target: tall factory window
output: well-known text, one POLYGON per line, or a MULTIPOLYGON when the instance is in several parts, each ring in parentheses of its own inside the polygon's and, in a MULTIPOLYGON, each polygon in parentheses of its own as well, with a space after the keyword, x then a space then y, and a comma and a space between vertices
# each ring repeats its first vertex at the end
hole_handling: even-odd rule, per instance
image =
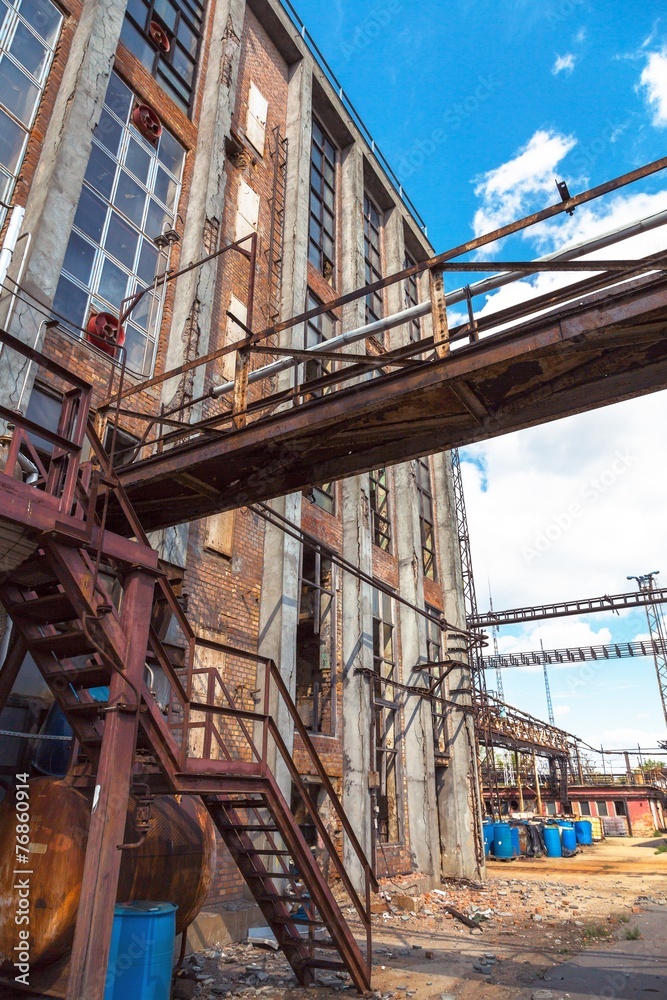
POLYGON ((174 101, 187 113, 191 110, 193 100, 195 76, 200 46, 204 13, 204 0, 128 0, 125 19, 120 39, 154 77, 174 101))
POLYGON ((591 807, 590 802, 586 801, 582 801, 579 803, 580 811, 580 815, 585 816, 591 816, 591 807))
MULTIPOLYGON (((330 313, 323 313, 307 321, 305 332, 304 348, 308 349, 334 337, 336 333, 336 317, 330 313)), ((311 381, 330 373, 332 369, 332 362, 328 360, 319 360, 315 359, 304 364, 303 382, 311 381)), ((323 303, 309 290, 307 298, 307 311, 320 307, 323 303)), ((309 395, 322 395, 329 391, 325 389, 315 392, 309 395)))
POLYGON ((317 120, 313 118, 312 127, 309 247, 309 260, 324 276, 327 280, 333 278, 335 261, 335 245, 336 151, 332 142, 317 120))
POLYGON ((29 136, 50 70, 63 19, 59 9, 49 0, 14 0, 10 9, 5 2, 0 3, 0 225, 3 224, 23 160, 29 136))
MULTIPOLYGON (((436 663, 442 661, 442 632, 437 622, 425 618, 427 634, 427 656, 428 662, 436 663)), ((430 615, 440 617, 441 613, 437 608, 426 604, 425 609, 430 615)))
MULTIPOLYGON (((418 278, 415 274, 405 279, 404 286, 405 309, 409 309, 419 304, 419 293, 418 278)), ((413 319, 410 323, 409 333, 410 343, 417 343, 421 338, 421 325, 419 319, 413 319)), ((415 260, 406 252, 404 262, 404 268, 407 269, 415 266, 415 260)))
POLYGON ((437 574, 435 546, 433 497, 431 487, 429 458, 422 458, 415 462, 419 503, 422 556, 424 576, 435 581, 437 574))
POLYGON ((297 635, 296 666, 296 694, 297 708, 306 728, 313 732, 334 735, 335 704, 334 694, 335 686, 335 629, 333 568, 331 562, 320 549, 303 545, 297 635))
POLYGON ((387 471, 384 467, 370 472, 370 502, 372 518, 374 543, 385 551, 391 552, 392 542, 387 471))
MULTIPOLYGON (((436 689, 436 696, 431 703, 432 722, 434 746, 436 761, 442 763, 442 758, 447 756, 449 742, 446 706, 446 693, 445 682, 441 682, 436 689)), ((437 622, 425 618, 426 632, 426 645, 427 659, 429 663, 439 663, 443 660, 442 645, 442 632, 437 622)), ((432 616, 439 618, 441 614, 440 610, 425 603, 425 610, 432 616)), ((430 676, 433 682, 439 679, 440 671, 433 671, 430 676)))
MULTIPOLYGON (((380 211, 369 195, 364 194, 364 245, 365 267, 365 280, 367 285, 374 283, 382 278, 381 250, 381 235, 382 219, 380 211)), ((383 318, 383 296, 381 290, 366 295, 366 324, 383 318)))
POLYGON ((394 843, 400 841, 400 797, 399 708, 395 683, 397 679, 397 668, 395 650, 393 599, 386 594, 373 589, 373 653, 375 678, 374 695, 375 767, 379 779, 376 795, 377 834, 381 843, 394 843))
POLYGON ((607 803, 606 801, 597 801, 596 806, 597 804, 598 817, 608 817, 609 813, 607 803))
MULTIPOLYGON (((153 283, 159 255, 154 241, 166 228, 173 228, 178 201, 185 150, 165 128, 155 146, 143 138, 131 122, 136 98, 116 74, 112 72, 100 121, 94 133, 91 153, 54 303, 54 311, 63 316, 76 328, 85 327, 90 309, 117 314, 122 300, 153 283)), ((128 369, 140 374, 151 372, 161 317, 161 301, 149 292, 132 312, 131 318, 125 325, 128 369)))

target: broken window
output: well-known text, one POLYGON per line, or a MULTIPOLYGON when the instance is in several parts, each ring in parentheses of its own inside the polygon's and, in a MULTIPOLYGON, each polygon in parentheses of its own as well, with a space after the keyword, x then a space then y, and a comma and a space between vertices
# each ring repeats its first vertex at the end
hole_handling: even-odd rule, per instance
POLYGON ((400 795, 399 712, 398 695, 395 685, 397 678, 397 666, 395 654, 394 619, 393 601, 390 596, 373 589, 373 654, 375 678, 374 689, 374 719, 375 769, 379 779, 375 800, 378 840, 382 843, 397 843, 401 834, 400 815, 400 795))
MULTIPOLYGON (((419 304, 419 288, 417 275, 411 275, 404 280, 404 294, 405 308, 409 309, 419 304)), ((410 320, 409 339, 411 343, 417 343, 421 338, 421 324, 419 319, 410 320)), ((404 262, 404 268, 406 269, 414 267, 416 263, 414 259, 406 251, 404 262)))
POLYGON ((582 801, 579 803, 580 815, 585 816, 591 816, 591 809, 590 802, 586 801, 582 801))
POLYGON ((334 735, 335 703, 335 625, 333 571, 331 560, 319 549, 303 544, 297 635, 296 664, 296 697, 297 709, 306 728, 313 732, 328 735, 334 735))
POLYGON ((0 4, 0 227, 4 221, 23 160, 29 136, 50 70, 63 19, 61 13, 50 0, 14 0, 12 10, 4 2, 0 4))
POLYGON ((423 570, 425 578, 436 580, 437 572, 435 545, 433 496, 431 488, 430 467, 428 458, 422 458, 415 461, 415 466, 418 492, 423 570))
MULTIPOLYGON (((382 279, 381 236, 382 219, 380 211, 369 195, 364 194, 364 245, 365 267, 365 281, 368 286, 382 279)), ((366 295, 366 323, 370 323, 383 318, 384 311, 382 290, 379 290, 366 295)))
POLYGON ((626 804, 625 800, 615 800, 613 803, 613 808, 614 806, 616 816, 626 816, 627 814, 626 804))
MULTIPOLYGON (((93 144, 53 306, 56 316, 65 318, 78 332, 85 327, 91 311, 118 314, 122 300, 151 284, 158 268, 158 250, 154 242, 165 230, 174 227, 185 150, 165 128, 155 145, 143 138, 131 121, 137 99, 116 73, 111 74, 101 118, 93 135, 93 144)), ((162 299, 149 292, 140 301, 125 324, 127 368, 138 374, 149 374, 152 368, 162 309, 162 299)))
POLYGON ((204 0, 128 0, 126 14, 120 39, 154 77, 177 105, 187 112, 191 110, 193 101, 195 77, 200 46, 204 13, 204 0))
POLYGON ((391 552, 392 548, 391 527, 389 503, 389 493, 386 467, 370 472, 370 504, 372 513, 373 533, 374 543, 384 551, 391 552))
MULTIPOLYGON (((305 340, 304 347, 308 349, 329 340, 336 335, 336 317, 330 313, 323 313, 307 321, 305 332, 305 340)), ((323 359, 317 360, 315 356, 312 361, 307 361, 304 366, 303 381, 308 382, 322 377, 332 371, 332 361, 323 359)), ((307 300, 307 311, 318 308, 324 304, 309 290, 307 300)), ((322 395, 331 390, 324 389, 313 392, 309 396, 322 395)))
POLYGON ((336 150, 331 140, 318 122, 313 118, 312 129, 310 199, 309 246, 309 260, 328 280, 333 278, 335 261, 336 150))

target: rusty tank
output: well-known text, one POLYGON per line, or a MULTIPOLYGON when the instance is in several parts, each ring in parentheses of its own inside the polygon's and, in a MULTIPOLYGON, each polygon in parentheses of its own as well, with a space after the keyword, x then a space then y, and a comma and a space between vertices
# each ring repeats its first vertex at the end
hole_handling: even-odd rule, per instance
MULTIPOLYGON (((0 806, 0 970, 11 968, 19 927, 16 922, 18 898, 16 869, 27 868, 33 873, 29 876, 30 905, 29 919, 31 965, 45 965, 65 955, 72 944, 81 887, 92 798, 75 789, 65 780, 41 777, 29 781, 30 803, 29 865, 16 864, 17 813, 13 801, 5 800, 0 806)), ((152 800, 151 816, 146 835, 138 847, 123 850, 117 898, 118 903, 140 900, 170 901, 178 905, 176 930, 178 935, 193 921, 208 895, 215 870, 216 841, 213 823, 202 801, 196 797, 158 796, 152 800)), ((131 798, 124 839, 126 844, 136 844, 142 837, 136 826, 137 799, 131 798)))

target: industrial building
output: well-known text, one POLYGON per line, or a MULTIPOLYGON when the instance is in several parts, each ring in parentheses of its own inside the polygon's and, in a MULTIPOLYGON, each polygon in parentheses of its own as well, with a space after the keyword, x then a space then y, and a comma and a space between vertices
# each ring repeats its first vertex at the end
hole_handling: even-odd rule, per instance
MULTIPOLYGON (((470 245, 435 258, 423 222, 289 2, 266 0, 17 0, 1 9, 0 165, 2 188, 0 411, 3 473, 0 477, 0 594, 2 622, 0 773, 5 790, 5 832, 17 773, 35 779, 35 821, 71 843, 71 865, 54 877, 49 845, 31 840, 31 857, 55 911, 70 878, 76 890, 51 937, 33 942, 42 981, 68 999, 102 998, 115 898, 180 900, 179 932, 194 919, 197 941, 242 937, 251 923, 268 922, 302 984, 311 983, 318 969, 346 968, 360 991, 370 985, 370 898, 379 878, 417 872, 435 886, 443 875, 476 879, 485 876, 478 742, 545 753, 567 786, 568 734, 493 703, 476 666, 471 571, 455 446, 662 386, 666 380, 660 342, 666 279, 647 267, 627 266, 628 287, 616 289, 620 267, 582 281, 576 308, 557 292, 548 305, 565 311, 557 341, 538 309, 530 330, 483 342, 468 287, 469 322, 451 336, 468 344, 450 355, 443 273, 470 245), (595 338, 636 325, 647 329, 631 360, 626 343, 600 351, 595 338), (312 925, 328 928, 329 940, 301 936, 289 901, 303 902, 312 925), (165 829, 182 833, 171 864, 150 854, 165 829), (534 360, 528 397, 520 400, 519 367, 528 337, 534 360), (355 908, 367 945, 361 951, 341 912, 355 908), (579 376, 563 374, 572 350, 588 358, 579 376)), ((0 934, 4 975, 10 974, 10 926, 0 934)), ((568 195, 551 215, 576 204, 568 195)), ((524 306, 507 323, 530 315, 524 306)))

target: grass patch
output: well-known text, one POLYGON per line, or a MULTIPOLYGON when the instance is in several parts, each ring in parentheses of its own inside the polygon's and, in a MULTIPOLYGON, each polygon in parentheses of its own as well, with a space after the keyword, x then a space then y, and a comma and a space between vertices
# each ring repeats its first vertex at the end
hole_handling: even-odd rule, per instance
POLYGON ((618 917, 619 923, 620 923, 624 924, 629 923, 630 917, 624 914, 618 917))
POLYGON ((608 939, 611 935, 609 928, 603 925, 589 925, 584 929, 583 934, 585 940, 591 941, 608 939))
POLYGON ((655 855, 660 854, 667 853, 667 843, 661 843, 663 844, 659 845, 655 851, 655 855))
POLYGON ((625 940, 636 940, 642 937, 639 928, 635 927, 626 930, 625 935, 625 940))

